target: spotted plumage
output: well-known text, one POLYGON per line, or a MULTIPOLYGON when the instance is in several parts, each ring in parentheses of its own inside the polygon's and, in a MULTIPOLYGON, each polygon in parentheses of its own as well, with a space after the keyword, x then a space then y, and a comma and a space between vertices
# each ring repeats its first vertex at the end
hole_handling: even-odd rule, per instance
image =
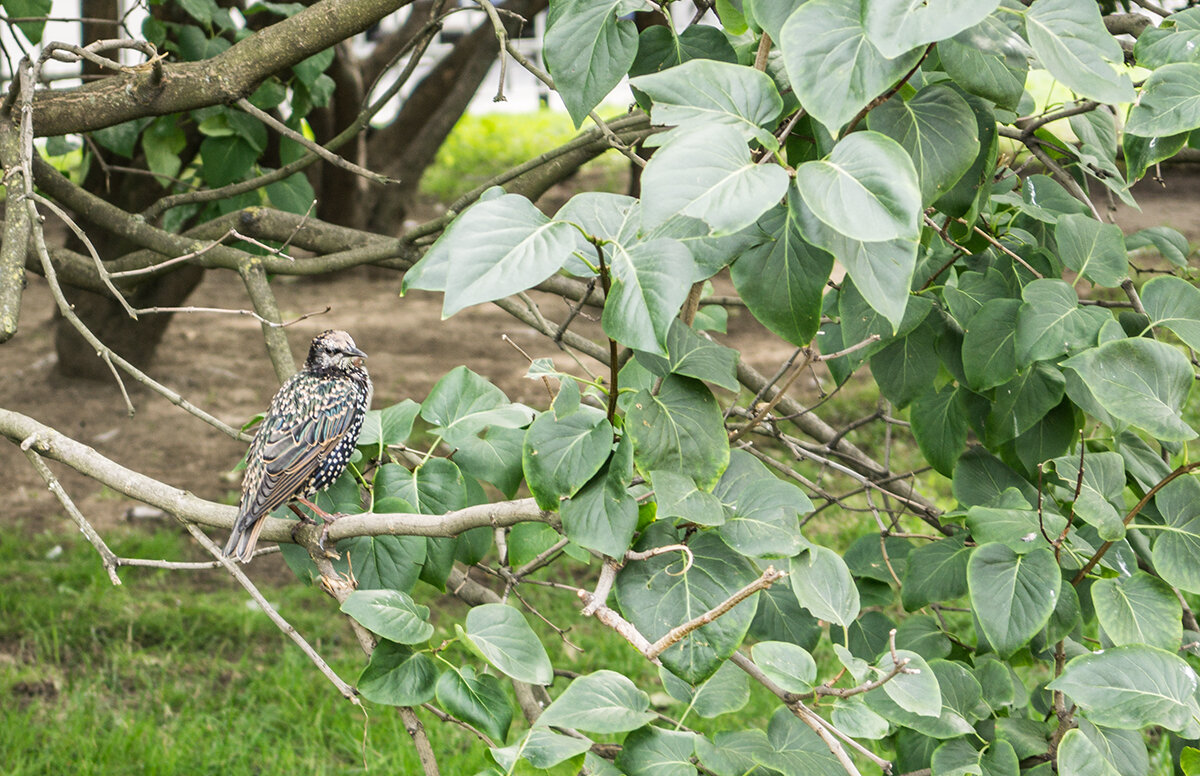
POLYGON ((246 562, 252 557, 266 515, 297 498, 307 498, 329 486, 343 472, 354 450, 372 394, 372 385, 362 362, 366 356, 345 331, 329 330, 313 339, 304 368, 287 380, 274 397, 249 450, 238 517, 223 553, 246 562))

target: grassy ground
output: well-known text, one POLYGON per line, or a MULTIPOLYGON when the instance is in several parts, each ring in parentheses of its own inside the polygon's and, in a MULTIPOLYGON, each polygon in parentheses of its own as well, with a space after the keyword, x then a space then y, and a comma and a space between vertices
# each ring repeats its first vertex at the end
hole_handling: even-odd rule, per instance
MULTIPOLYGON (((417 773, 420 765, 397 715, 389 708, 366 703, 368 718, 345 701, 296 648, 222 571, 122 570, 123 587, 110 586, 91 547, 76 534, 58 533, 63 522, 48 520, 55 527, 28 539, 29 530, 0 533, 0 563, 10 579, 0 593, 0 698, 5 698, 0 735, 0 762, 9 776, 55 773, 98 774, 259 773, 363 774, 365 724, 367 766, 374 773, 417 773)), ((561 627, 572 626, 568 639, 587 650, 569 648, 546 628, 539 628, 555 666, 584 674, 602 667, 622 671, 652 695, 660 712, 677 719, 685 708, 664 695, 653 667, 618 639, 598 633, 595 621, 579 622, 569 593, 529 591, 540 611, 561 627)), ((262 591, 346 680, 354 681, 365 660, 336 605, 321 593, 268 571, 278 582, 262 584, 262 591)), ((468 734, 421 711, 445 774, 470 774, 488 765, 486 749, 468 734)), ((160 530, 126 529, 112 539, 115 552, 142 557, 199 558, 187 537, 166 526, 160 530)), ((462 604, 424 588, 416 593, 433 606, 438 631, 432 642, 451 637, 466 611, 462 604)), ((757 692, 736 724, 765 724, 776 703, 764 692, 757 692)), ((729 718, 716 723, 689 716, 685 724, 711 733, 735 723, 729 718)), ((479 663, 455 645, 444 655, 451 661, 479 663)))

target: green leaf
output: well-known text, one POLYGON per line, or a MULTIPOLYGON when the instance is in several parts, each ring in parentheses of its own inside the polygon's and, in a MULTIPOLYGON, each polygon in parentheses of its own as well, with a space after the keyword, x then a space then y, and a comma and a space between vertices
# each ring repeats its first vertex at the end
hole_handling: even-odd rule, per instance
POLYGON ((916 263, 918 243, 915 239, 901 238, 879 242, 863 242, 847 237, 823 222, 798 198, 789 198, 789 205, 797 217, 801 232, 807 241, 838 258, 858 291, 870 306, 890 322, 895 333, 899 333, 906 322, 905 312, 911 295, 897 291, 910 288, 916 263))
POLYGON ((921 716, 902 708, 884 692, 884 688, 880 687, 865 694, 865 700, 868 708, 900 727, 910 729, 935 739, 950 739, 974 732, 971 724, 947 704, 943 697, 940 716, 935 717, 921 716))
POLYGON ((973 548, 964 547, 964 534, 956 537, 948 537, 917 548, 910 552, 901 590, 901 597, 905 610, 914 611, 930 603, 956 599, 968 593, 966 572, 968 560, 973 548))
POLYGON ((586 0, 556 0, 551 9, 544 41, 543 55, 557 89, 577 127, 611 90, 617 85, 633 63, 638 47, 638 32, 632 19, 617 19, 634 11, 647 10, 651 7, 640 0, 603 0, 597 3, 586 0))
POLYGON ((728 125, 718 125, 673 136, 651 158, 642 172, 642 209, 645 228, 654 228, 679 215, 697 218, 707 223, 715 234, 730 234, 752 224, 769 208, 783 197, 788 188, 788 174, 777 164, 755 164, 742 132, 728 125))
POLYGON ((955 498, 964 506, 994 506, 1012 507, 1007 490, 1011 488, 1016 490, 1023 499, 1022 506, 1029 506, 1037 501, 1037 492, 1028 481, 982 447, 972 446, 961 458, 954 472, 952 485, 955 498))
POLYGON ((1181 408, 1190 391, 1194 376, 1188 360, 1179 350, 1156 340, 1135 338, 1114 341, 1084 352, 1062 363, 1063 368, 1074 370, 1091 391, 1097 402, 1115 418, 1143 429, 1159 439, 1171 441, 1182 441, 1195 438, 1198 434, 1180 419, 1181 408))
POLYGON ((614 243, 611 270, 612 283, 601 320, 604 331, 608 336, 629 347, 659 355, 666 355, 669 331, 689 291, 689 278, 694 274, 695 264, 690 252, 679 241, 668 239, 654 239, 639 243, 628 249, 614 243))
POLYGON ((500 681, 497 677, 485 674, 477 675, 472 667, 464 667, 444 671, 436 683, 436 695, 438 703, 447 711, 459 718, 472 724, 495 739, 503 740, 507 735, 513 716, 511 704, 503 689, 500 681))
POLYGON ((315 197, 315 193, 306 176, 301 172, 297 172, 280 181, 268 184, 265 188, 272 207, 288 212, 303 215, 309 211, 313 204, 315 197))
POLYGON ((1160 579, 1138 570, 1131 577, 1102 579, 1095 582, 1091 589, 1092 600, 1099 623, 1114 645, 1145 644, 1171 651, 1178 650, 1182 639, 1181 606, 1170 587, 1160 579))
POLYGON ((935 619, 927 615, 915 615, 906 618, 898 625, 896 636, 896 646, 916 652, 927 660, 943 658, 950 654, 952 647, 951 642, 935 619))
POLYGON ((1128 275, 1128 264, 1122 231, 1117 225, 1104 224, 1088 216, 1068 214, 1059 217, 1055 230, 1055 240, 1059 249, 1059 256, 1066 265, 1097 285, 1107 287, 1117 287, 1128 275))
POLYGON ((968 511, 966 523, 977 543, 981 544, 996 542, 1004 545, 1017 554, 1022 555, 1046 546, 1043 529, 1047 535, 1056 538, 1067 524, 1064 517, 1045 511, 1040 517, 1035 509, 972 506, 968 511))
POLYGON ((911 157, 919 183, 922 204, 927 206, 949 190, 970 168, 978 152, 978 129, 974 113, 966 101, 955 89, 944 83, 924 87, 909 100, 891 99, 868 114, 868 127, 897 141, 911 157))
MULTIPOLYGON (((758 222, 759 227, 772 237, 741 254, 732 264, 730 274, 737 291, 755 318, 777 335, 796 346, 808 345, 819 328, 823 292, 833 266, 833 257, 804 240, 796 220, 796 209, 780 206, 768 211, 758 222)), ((787 194, 789 200, 798 196, 798 192, 792 187, 787 194)))
POLYGON ((986 421, 987 436, 990 444, 998 444, 1012 440, 1034 427, 1043 417, 1061 402, 1065 389, 1065 379, 1060 371, 1043 363, 1035 363, 1012 380, 996 388, 994 400, 986 421))
POLYGON ((622 437, 611 458, 590 481, 573 496, 561 504, 563 527, 567 537, 580 546, 614 557, 623 557, 631 544, 638 521, 638 504, 628 490, 632 475, 632 445, 627 435, 622 437))
POLYGON ((905 407, 920 393, 929 387, 937 376, 940 362, 934 347, 936 331, 930 323, 931 318, 927 318, 924 322, 905 336, 891 343, 870 358, 871 371, 882 394, 897 407, 905 407))
POLYGON ((719 124, 736 129, 745 141, 757 138, 770 143, 770 132, 762 128, 774 126, 783 107, 783 102, 771 78, 765 73, 748 67, 705 59, 695 59, 662 72, 631 79, 630 86, 648 95, 653 101, 650 111, 652 124, 678 126, 685 130, 700 129, 706 133, 719 124))
POLYGON ((722 414, 710 389, 694 379, 672 375, 663 380, 657 396, 644 388, 634 396, 626 417, 625 428, 634 445, 634 461, 640 471, 666 470, 689 476, 702 488, 711 488, 729 463, 729 445, 725 434, 722 414))
POLYGON ((885 57, 867 36, 865 17, 868 6, 865 0, 809 0, 792 14, 782 28, 778 41, 789 77, 798 98, 805 109, 834 134, 863 108, 894 84, 919 61, 921 50, 914 49, 895 58, 885 57))
POLYGON ((994 387, 1009 382, 1017 374, 1017 353, 1016 349, 1019 301, 1012 299, 992 299, 985 303, 968 323, 963 340, 963 368, 971 388, 978 391, 994 387))
MULTIPOLYGON (((1126 177, 1131 184, 1142 178, 1150 167, 1175 156, 1187 143, 1190 133, 1185 132, 1170 136, 1146 138, 1127 133, 1122 133, 1122 147, 1126 163, 1126 177)), ((1132 249, 1127 238, 1127 248, 1132 249)))
POLYGON ((913 162, 902 146, 890 137, 876 132, 857 132, 839 141, 826 160, 807 162, 796 168, 796 187, 805 205, 824 224, 850 239, 871 242, 913 237, 918 233, 921 208, 921 192, 913 162))
POLYGON ((1119 453, 1106 451, 1086 454, 1084 462, 1082 479, 1080 475, 1080 460, 1078 455, 1066 456, 1052 460, 1055 471, 1069 491, 1073 492, 1078 482, 1080 495, 1074 501, 1074 513, 1096 528, 1101 538, 1106 541, 1115 541, 1125 537, 1122 494, 1126 484, 1124 461, 1119 453))
POLYGON ((726 518, 723 506, 718 498, 711 493, 700 489, 691 478, 674 472, 657 470, 649 472, 649 478, 653 484, 657 506, 657 515, 659 519, 673 518, 703 525, 721 525, 726 518))
POLYGON ((1197 53, 1197 45, 1200 41, 1200 16, 1194 8, 1173 13, 1157 27, 1149 25, 1136 40, 1134 47, 1134 52, 1138 65, 1152 70, 1171 63, 1200 61, 1200 53, 1197 53))
POLYGON ((458 366, 440 378, 421 405, 420 416, 436 427, 439 433, 448 438, 458 439, 462 436, 476 433, 490 426, 499 426, 513 428, 525 426, 532 420, 533 411, 523 405, 510 403, 504 393, 485 379, 464 366, 458 366))
POLYGON ((1170 275, 1162 275, 1152 279, 1143 286, 1141 293, 1142 302, 1150 319, 1150 326, 1164 326, 1177 335, 1184 343, 1193 348, 1200 348, 1200 290, 1187 281, 1170 275))
POLYGON ((560 497, 575 495, 600 469, 609 456, 613 441, 613 428, 601 411, 592 408, 558 419, 551 413, 543 413, 529 427, 523 447, 522 462, 527 483, 542 509, 558 510, 560 497))
MULTIPOLYGON (((142 145, 149 169, 158 175, 170 178, 177 175, 182 165, 180 154, 186 145, 186 138, 182 129, 178 127, 173 116, 163 116, 155 120, 142 135, 142 145)), ((157 179, 165 189, 171 182, 165 179, 157 179)))
POLYGON ((341 611, 348 614, 366 628, 388 640, 401 644, 414 644, 427 641, 433 633, 435 627, 428 622, 429 609, 414 602, 409 594, 396 590, 354 590, 340 606, 341 611))
POLYGON ((955 738, 939 745, 933 753, 931 761, 931 768, 935 769, 939 776, 980 776, 983 772, 980 763, 982 752, 974 748, 966 738, 955 738))
POLYGON ((258 157, 257 151, 246 141, 236 136, 228 137, 207 137, 200 143, 200 156, 203 163, 202 173, 205 181, 213 189, 242 179, 251 171, 258 157))
POLYGON ((864 738, 874 740, 882 739, 888 734, 889 726, 887 720, 868 708, 864 702, 857 697, 839 699, 834 702, 832 717, 833 724, 841 731, 854 738, 864 738))
MULTIPOLYGON (((417 580, 426 558, 426 543, 424 537, 404 536, 380 536, 376 537, 355 537, 338 542, 337 548, 352 567, 360 590, 389 589, 405 591, 410 590, 417 580)), ((396 511, 413 511, 409 508, 396 511)))
POLYGON ((434 698, 437 671, 432 659, 425 652, 414 652, 408 647, 384 640, 377 645, 357 682, 357 688, 360 694, 369 701, 397 706, 417 706, 434 698))
POLYGON ((703 25, 690 26, 680 33, 665 25, 655 25, 640 31, 637 55, 629 70, 630 76, 638 76, 666 70, 693 59, 708 59, 722 62, 737 63, 737 56, 729 42, 720 28, 703 25))
POLYGON ((578 756, 589 750, 594 742, 587 738, 562 735, 545 729, 536 727, 530 729, 517 743, 505 748, 494 747, 489 750, 496 762, 510 773, 517 768, 516 762, 522 758, 535 768, 542 769, 549 769, 565 761, 578 756))
POLYGON ((751 651, 753 661, 767 677, 786 691, 796 693, 806 693, 811 691, 817 676, 817 666, 810 653, 797 645, 776 641, 765 641, 754 645, 751 651))
POLYGON ((659 678, 670 695, 677 700, 688 705, 690 709, 705 718, 712 718, 740 710, 749 702, 750 692, 748 675, 730 661, 725 661, 715 674, 694 688, 661 666, 659 670, 659 678))
MULTIPOLYGON (((884 692, 901 708, 918 716, 939 717, 943 706, 942 693, 937 677, 923 657, 909 650, 897 649, 895 655, 901 661, 907 660, 906 669, 912 669, 913 673, 903 672, 899 673, 883 685, 884 692)), ((889 652, 880 659, 877 669, 881 676, 890 673, 896 664, 889 652)))
POLYGON ((431 458, 414 470, 410 471, 396 464, 385 464, 377 470, 373 481, 375 501, 385 498, 399 498, 411 506, 411 510, 423 514, 439 515, 464 508, 467 504, 466 485, 461 472, 452 461, 442 458, 431 458))
POLYGON ((635 731, 626 737, 613 764, 628 776, 694 776, 697 770, 691 761, 696 734, 691 732, 670 731, 654 726, 646 726, 635 731))
POLYGON ((1128 645, 1082 655, 1069 661, 1061 675, 1047 685, 1048 689, 1062 691, 1083 710, 1084 715, 1093 723, 1121 729, 1138 729, 1157 724, 1171 730, 1182 731, 1193 726, 1193 717, 1200 716, 1196 698, 1197 676, 1185 661, 1173 653, 1143 645, 1128 645))
POLYGON ((1016 110, 1023 94, 1029 68, 1030 48, 1023 36, 1023 24, 1012 14, 1001 10, 948 40, 938 42, 937 53, 947 74, 964 89, 1010 110, 1016 110))
POLYGON ((1173 135, 1200 127, 1200 64, 1190 63, 1164 65, 1153 71, 1145 82, 1138 102, 1130 111, 1125 129, 1129 134, 1147 137, 1159 137, 1173 135))
POLYGON ((1155 248, 1161 256, 1175 266, 1183 268, 1187 266, 1187 258, 1191 252, 1187 238, 1177 231, 1169 227, 1159 226, 1140 230, 1125 237, 1126 249, 1131 252, 1149 247, 1155 248))
POLYGON ((968 565, 967 576, 972 608, 989 642, 1000 656, 1008 657, 1025 644, 1045 625, 1054 609, 1062 580, 1053 552, 1045 547, 1020 555, 1003 544, 989 543, 975 549, 968 565))
POLYGON ((96 130, 90 134, 98 144, 107 149, 127 158, 131 158, 134 152, 138 138, 141 134, 143 129, 151 123, 151 119, 139 119, 96 130))
POLYGON ((653 712, 648 711, 650 705, 649 696, 637 688, 631 680, 613 671, 601 670, 575 679, 559 697, 540 715, 535 723, 537 727, 553 726, 578 729, 600 734, 625 732, 639 728, 657 717, 653 712))
POLYGON ((1166 583, 1191 593, 1200 593, 1200 566, 1195 561, 1200 555, 1200 484, 1193 475, 1177 478, 1163 487, 1155 497, 1155 505, 1163 517, 1169 530, 1160 531, 1154 543, 1152 556, 1155 569, 1166 583))
POLYGON ((524 196, 505 194, 475 204, 458 216, 412 269, 405 273, 402 289, 420 289, 444 292, 443 319, 467 307, 502 298, 538 284, 558 270, 573 251, 581 247, 582 239, 577 229, 564 222, 552 221, 535 208, 524 196))
POLYGON ((846 627, 858 617, 860 606, 858 589, 842 557, 830 549, 814 545, 793 557, 790 567, 791 585, 799 603, 817 617, 846 627))
POLYGON ((913 434, 924 457, 937 471, 946 476, 951 476, 956 462, 965 447, 968 427, 962 398, 964 390, 952 383, 937 389, 931 389, 918 396, 911 405, 910 414, 913 434))
POLYGON ((496 603, 472 607, 467 614, 465 624, 466 635, 492 665, 507 675, 519 681, 537 685, 550 685, 553 680, 553 670, 548 656, 542 644, 521 613, 511 606, 496 603))
POLYGON ((1026 29, 1030 43, 1039 62, 1058 80, 1081 96, 1107 103, 1125 103, 1134 101, 1135 95, 1129 75, 1114 68, 1114 64, 1123 64, 1123 52, 1115 39, 1104 27, 1098 7, 1091 3, 1079 3, 1072 0, 1035 0, 1026 14, 1026 29))
POLYGON ((301 83, 310 88, 313 86, 333 61, 335 54, 334 48, 330 47, 311 56, 292 66, 292 70, 301 83))
POLYGON ((4 0, 0 4, 8 18, 33 18, 39 20, 16 23, 17 27, 31 44, 37 45, 41 42, 46 22, 44 18, 50 15, 52 7, 52 0, 4 0))
POLYGON ((955 0, 926 0, 922 3, 911 0, 877 0, 868 4, 866 15, 866 27, 870 39, 885 56, 897 57, 915 47, 949 38, 982 21, 999 5, 1000 0, 982 0, 978 2, 962 3, 955 0))
POLYGON ((746 451, 731 451, 729 464, 713 492, 726 510, 727 518, 718 529, 721 538, 732 548, 744 555, 752 557, 790 557, 804 546, 799 530, 798 516, 814 509, 811 501, 799 488, 774 476, 766 467, 746 451))
POLYGON ((1103 323, 1111 319, 1111 315, 1102 310, 1080 306, 1075 292, 1065 281, 1054 278, 1034 280, 1024 288, 1022 295, 1024 301, 1017 316, 1015 351, 1017 362, 1023 366, 1035 361, 1047 360, 1092 346, 1103 323))
POLYGON ((810 651, 816 648, 822 634, 822 629, 819 621, 801 607, 792 591, 781 586, 774 586, 760 593, 758 609, 750 629, 750 635, 757 640, 787 641, 810 651))
MULTIPOLYGON (((711 531, 692 535, 688 545, 692 552, 693 566, 685 572, 678 553, 669 553, 641 561, 627 563, 618 575, 616 586, 617 601, 624 616, 649 640, 655 641, 674 628, 697 617, 727 599, 760 575, 749 560, 731 550, 711 531)), ((701 627, 661 654, 662 663, 676 675, 693 684, 702 681, 714 673, 742 641, 754 616, 757 600, 756 594, 716 620, 701 627)), ((674 531, 657 522, 646 531, 637 546, 638 550, 678 543, 674 531)))
POLYGON ((767 734, 768 741, 773 751, 769 752, 756 751, 752 757, 755 761, 785 776, 840 776, 845 772, 822 739, 807 725, 786 708, 782 706, 774 712, 768 725, 767 734))
POLYGON ((668 354, 666 358, 649 353, 638 352, 634 355, 653 374, 663 377, 673 373, 711 382, 735 393, 740 387, 736 375, 738 354, 736 350, 718 344, 699 334, 676 317, 671 323, 666 340, 666 349, 668 354))
POLYGON ((1071 729, 1063 736, 1059 744, 1057 760, 1058 772, 1063 776, 1120 776, 1119 772, 1101 753, 1093 743, 1078 729, 1071 729))

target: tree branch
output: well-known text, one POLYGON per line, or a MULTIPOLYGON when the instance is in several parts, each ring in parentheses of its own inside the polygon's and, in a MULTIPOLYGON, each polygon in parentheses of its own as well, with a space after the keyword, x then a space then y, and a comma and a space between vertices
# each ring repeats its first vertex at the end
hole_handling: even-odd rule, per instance
POLYGON ((39 137, 85 132, 111 126, 142 117, 182 112, 213 105, 229 104, 252 93, 264 79, 370 27, 412 0, 321 0, 311 6, 241 41, 214 57, 203 61, 163 65, 158 79, 152 66, 143 66, 132 72, 94 81, 76 89, 38 92, 34 100, 34 133, 39 137))

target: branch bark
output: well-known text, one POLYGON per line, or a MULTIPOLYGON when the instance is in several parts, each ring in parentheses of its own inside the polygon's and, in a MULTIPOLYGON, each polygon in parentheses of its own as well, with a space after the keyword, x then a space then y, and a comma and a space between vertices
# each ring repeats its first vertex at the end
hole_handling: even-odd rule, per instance
POLYGON ((408 4, 412 0, 321 0, 311 6, 239 42, 217 56, 204 61, 163 65, 159 79, 148 65, 123 74, 94 81, 76 89, 38 92, 34 100, 34 134, 40 137, 85 132, 144 117, 186 111, 213 105, 229 104, 249 95, 268 77, 370 27, 389 14, 408 4))

